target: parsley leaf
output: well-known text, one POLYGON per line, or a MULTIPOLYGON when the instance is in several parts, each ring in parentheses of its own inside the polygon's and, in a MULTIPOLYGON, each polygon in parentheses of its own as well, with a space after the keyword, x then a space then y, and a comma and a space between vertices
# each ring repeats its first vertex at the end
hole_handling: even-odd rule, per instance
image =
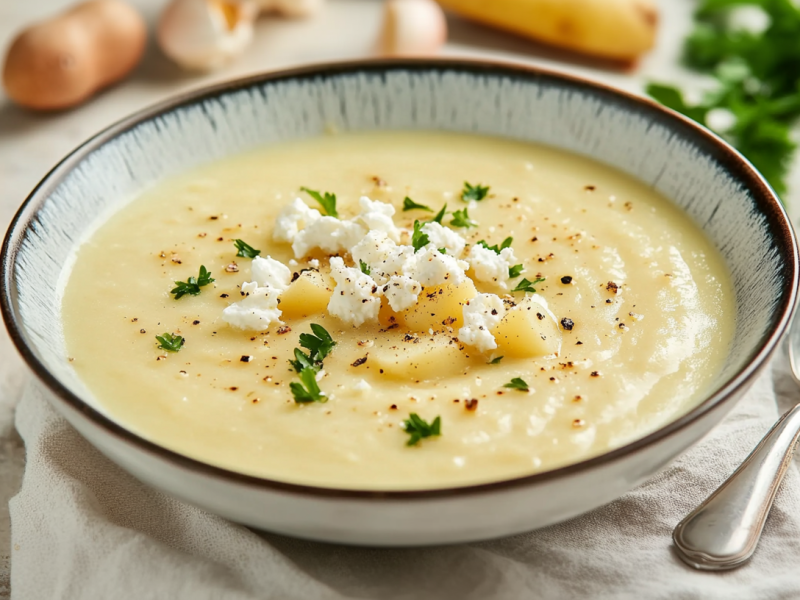
POLYGON ((488 364, 492 365, 499 364, 504 357, 505 356, 499 356, 490 361, 488 364))
POLYGON ((361 272, 369 276, 371 273, 371 269, 363 260, 359 260, 359 265, 361 272))
POLYGON ((294 382, 290 382, 290 387, 296 403, 307 403, 316 402, 325 403, 328 399, 326 394, 320 390, 316 380, 317 370, 313 368, 305 368, 298 373, 302 383, 294 382))
POLYGON ((435 222, 441 225, 444 217, 446 213, 447 204, 445 203, 443 207, 430 222, 435 222))
POLYGON ((306 354, 296 347, 294 351, 295 360, 288 359, 290 363, 296 372, 300 373, 303 369, 310 368, 318 371, 321 366, 321 362, 318 363, 312 360, 310 356, 306 354))
POLYGON ((185 339, 178 335, 174 335, 168 332, 159 336, 155 336, 159 343, 158 347, 169 352, 178 352, 185 343, 185 339))
POLYGON ((513 237, 507 237, 501 244, 498 248, 497 244, 490 246, 483 240, 479 240, 475 245, 480 245, 487 249, 492 251, 499 255, 503 249, 510 247, 513 242, 513 237))
POLYGON ((462 201, 482 201, 488 194, 490 187, 479 184, 472 186, 469 182, 464 182, 464 187, 461 194, 462 201))
POLYGON ((527 383, 522 379, 518 377, 512 379, 509 383, 503 385, 503 387, 517 390, 527 392, 529 391, 529 387, 527 383))
POLYGON ((477 227, 477 222, 469 218, 467 207, 462 210, 458 210, 453 213, 453 218, 450 223, 452 226, 459 227, 467 228, 472 227, 477 227))
POLYGON ((523 264, 513 265, 513 266, 509 267, 509 278, 514 278, 519 277, 524 270, 523 264))
POLYGON ((444 248, 439 248, 438 251, 442 254, 447 254, 447 248, 443 247, 444 248))
POLYGON ((412 243, 415 253, 427 245, 430 241, 428 235, 422 232, 422 226, 423 224, 418 221, 415 221, 413 230, 412 239, 412 243))
POLYGON ((318 202, 326 215, 337 218, 339 217, 336 207, 336 195, 325 191, 323 195, 318 192, 305 187, 301 187, 300 189, 305 192, 318 202))
POLYGON ((517 292, 536 293, 536 290, 533 286, 541 282, 545 281, 545 278, 539 277, 532 282, 525 278, 520 281, 515 288, 510 291, 517 292))
POLYGON ((175 301, 185 295, 199 295, 202 287, 214 282, 215 280, 204 266, 200 267, 198 278, 191 276, 186 282, 180 281, 174 281, 176 287, 171 290, 170 293, 175 295, 175 301))
POLYGON ((408 211, 417 209, 426 211, 433 212, 433 209, 425 205, 419 204, 413 201, 410 197, 406 196, 403 202, 403 211, 408 211))
POLYGON ((411 436, 405 445, 409 446, 415 445, 422 439, 441 435, 441 419, 439 415, 429 424, 416 413, 410 413, 409 418, 403 421, 402 426, 405 431, 411 436))
POLYGON ((234 240, 234 245, 237 250, 236 257, 254 258, 261 254, 261 250, 255 249, 240 239, 234 240))
POLYGON ((317 324, 311 324, 311 329, 315 335, 304 333, 299 336, 300 345, 310 351, 309 358, 313 361, 322 361, 332 350, 337 343, 333 340, 328 332, 321 326, 317 324))

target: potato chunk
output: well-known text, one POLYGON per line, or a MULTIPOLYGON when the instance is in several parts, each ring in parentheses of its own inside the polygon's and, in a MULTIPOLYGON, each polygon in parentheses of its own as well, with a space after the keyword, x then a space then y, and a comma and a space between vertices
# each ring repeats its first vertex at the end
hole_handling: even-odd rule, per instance
POLYGON ((463 323, 463 305, 478 294, 473 282, 468 278, 457 286, 450 284, 428 287, 423 290, 416 305, 402 313, 405 324, 411 331, 426 332, 431 329, 441 331, 445 325, 457 330, 463 323))
POLYGON ((527 358, 551 355, 557 353, 560 349, 562 336, 556 319, 544 304, 529 296, 522 301, 515 307, 508 311, 501 321, 492 331, 498 347, 495 354, 512 357, 527 358))
POLYGON ((301 273, 281 295, 279 307, 282 312, 282 317, 291 319, 307 317, 324 312, 332 295, 333 286, 328 277, 315 270, 309 270, 301 273))
POLYGON ((461 349, 461 345, 448 336, 440 334, 432 336, 425 334, 418 336, 409 334, 402 336, 393 336, 388 339, 377 339, 374 347, 370 352, 370 360, 387 376, 408 382, 409 381, 432 379, 456 375, 464 370, 469 364, 469 360, 461 349))

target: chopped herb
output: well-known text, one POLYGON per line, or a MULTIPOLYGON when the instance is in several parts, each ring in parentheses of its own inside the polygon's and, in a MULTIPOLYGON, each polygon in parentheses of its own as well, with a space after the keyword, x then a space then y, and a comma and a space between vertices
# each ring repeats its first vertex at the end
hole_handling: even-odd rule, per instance
POLYGON ((236 257, 254 258, 261 254, 261 250, 254 249, 253 247, 249 245, 241 239, 234 239, 234 245, 237 250, 236 257))
POLYGON ((428 235, 422 232, 422 225, 419 221, 415 221, 413 230, 412 239, 412 243, 415 253, 427 245, 430 241, 428 235))
POLYGON ((312 360, 310 356, 306 354, 296 347, 294 351, 295 360, 288 359, 290 363, 297 373, 299 373, 308 368, 319 370, 322 362, 318 363, 312 360))
POLYGON ((533 286, 541 282, 545 281, 545 278, 539 277, 532 282, 525 278, 520 281, 515 288, 510 291, 517 292, 536 293, 536 290, 533 286))
POLYGON ((216 281, 211 276, 210 272, 203 266, 200 266, 199 275, 197 278, 190 276, 186 282, 180 281, 174 281, 176 287, 171 290, 170 293, 175 295, 175 301, 185 295, 199 295, 201 291, 201 287, 205 286, 216 281))
POLYGON ((441 225, 444 217, 446 213, 447 204, 445 204, 442 208, 431 221, 431 222, 435 222, 441 225))
POLYGON ((403 203, 403 211, 418 210, 422 210, 430 212, 433 212, 433 209, 425 205, 420 204, 415 202, 409 197, 405 197, 403 203))
POLYGON ((508 383, 503 386, 504 388, 508 388, 526 392, 529 391, 529 387, 527 383, 522 379, 518 377, 514 378, 508 383))
POLYGON ((336 209, 336 195, 328 192, 324 192, 324 195, 317 191, 304 187, 299 188, 308 194, 319 203, 326 215, 333 217, 338 218, 338 213, 336 209))
POLYGON ((499 255, 503 249, 510 247, 513 242, 513 237, 507 237, 501 244, 498 248, 497 244, 490 246, 483 240, 479 240, 476 244, 482 246, 487 249, 492 251, 499 255))
POLYGON ((174 335, 170 333, 163 333, 165 334, 155 336, 159 344, 158 348, 171 352, 178 352, 185 343, 185 339, 178 335, 174 335))
POLYGON ((411 436, 405 445, 410 446, 416 445, 422 439, 441 435, 441 420, 440 415, 436 417, 430 425, 416 413, 410 413, 409 418, 402 423, 404 430, 411 436))
POLYGON ((464 187, 461 194, 462 201, 482 201, 488 194, 490 187, 477 184, 474 186, 467 182, 464 182, 464 187))
POLYGON ((371 274, 371 270, 369 266, 362 260, 359 260, 359 265, 361 272, 369 276, 371 274))
POLYGON ((490 361, 489 364, 492 365, 499 364, 504 357, 505 356, 499 356, 490 361))
POLYGON ((438 251, 442 254, 447 254, 447 249, 445 248, 439 248, 438 251))
POLYGON ((304 333, 299 336, 300 345, 310 351, 310 359, 314 361, 322 361, 332 350, 336 343, 331 337, 329 333, 321 326, 317 324, 311 324, 311 329, 315 335, 304 333))
POLYGON ((477 227, 478 223, 471 219, 468 214, 468 211, 465 207, 463 210, 458 210, 453 213, 453 218, 450 223, 452 226, 459 227, 467 228, 472 227, 477 227))
POLYGON ((509 267, 509 278, 514 278, 519 277, 524 270, 524 266, 521 264, 520 264, 509 267))
POLYGON ((327 402, 328 399, 326 394, 320 390, 316 380, 317 371, 312 368, 304 368, 299 374, 302 383, 294 382, 290 382, 290 387, 296 403, 327 402))

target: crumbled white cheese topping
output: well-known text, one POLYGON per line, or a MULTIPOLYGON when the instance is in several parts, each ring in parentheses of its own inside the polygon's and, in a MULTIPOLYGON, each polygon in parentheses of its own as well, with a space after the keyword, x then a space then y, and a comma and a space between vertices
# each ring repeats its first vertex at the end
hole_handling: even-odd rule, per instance
POLYGON ((515 256, 512 248, 504 248, 498 255, 494 251, 477 244, 472 246, 468 255, 467 260, 472 268, 476 278, 480 281, 494 283, 504 289, 508 289, 509 268, 517 264, 517 260, 515 256))
POLYGON ((445 248, 448 254, 460 259, 466 244, 466 240, 456 232, 435 222, 428 222, 423 225, 421 229, 429 238, 429 243, 438 249, 445 248))
POLYGON ((419 282, 407 276, 392 276, 382 288, 383 294, 387 299, 392 309, 396 312, 400 312, 409 308, 417 303, 419 294, 423 288, 419 282))
POLYGON ((346 267, 342 258, 335 256, 330 259, 331 274, 336 283, 334 290, 328 305, 329 313, 354 326, 359 326, 365 322, 377 320, 381 304, 380 289, 376 282, 370 277, 357 268, 346 267))
POLYGON ((395 244, 384 231, 370 231, 362 240, 351 249, 351 255, 355 264, 359 265, 362 260, 370 269, 370 274, 376 282, 382 285, 386 283, 390 277, 404 275, 406 267, 414 257, 413 247, 395 244))
POLYGON ((251 267, 252 278, 259 286, 266 287, 268 286, 276 289, 281 292, 287 289, 290 285, 292 274, 291 270, 284 264, 268 256, 264 258, 257 256, 252 260, 251 267))
POLYGON ((399 243, 400 239, 401 230, 396 227, 392 218, 395 213, 395 208, 390 204, 378 201, 374 201, 363 195, 359 200, 359 204, 361 211, 358 217, 355 219, 365 225, 368 231, 380 231, 386 234, 394 243, 399 243))
POLYGON ((361 393, 365 393, 371 390, 372 386, 368 382, 363 379, 361 379, 352 386, 354 391, 361 393))
POLYGON ((357 223, 328 216, 323 216, 309 224, 294 237, 292 247, 296 258, 301 258, 305 256, 313 249, 318 248, 328 254, 332 254, 348 251, 363 238, 367 231, 363 226, 357 223))
POLYGON ((406 265, 405 273, 425 286, 432 286, 441 285, 446 283, 458 285, 466 279, 465 271, 468 267, 467 263, 447 254, 443 254, 433 245, 429 244, 414 254, 413 259, 406 265))
POLYGON ((292 202, 283 209, 276 219, 275 225, 273 229, 273 239, 278 242, 286 242, 291 243, 300 230, 306 227, 311 223, 322 217, 321 213, 317 210, 309 207, 299 198, 295 198, 292 202))
POLYGON ((266 330, 272 322, 280 322, 281 311, 278 307, 278 297, 281 291, 272 287, 259 287, 257 282, 247 282, 242 284, 241 291, 247 296, 242 300, 230 305, 223 310, 223 320, 234 327, 250 330, 266 330))
POLYGON ((483 293, 468 301, 463 307, 463 319, 464 325, 459 329, 458 338, 462 343, 476 347, 480 352, 484 353, 497 348, 496 340, 490 329, 497 326, 504 315, 506 310, 502 299, 497 295, 483 293))

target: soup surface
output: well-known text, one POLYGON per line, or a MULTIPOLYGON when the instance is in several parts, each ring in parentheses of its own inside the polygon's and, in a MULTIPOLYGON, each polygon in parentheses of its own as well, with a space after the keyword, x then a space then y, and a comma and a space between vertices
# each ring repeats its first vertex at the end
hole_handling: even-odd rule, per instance
MULTIPOLYGON (((67 351, 76 371, 108 413, 135 433, 187 456, 243 473, 297 483, 356 489, 419 489, 479 483, 532 474, 585 459, 644 436, 692 408, 721 369, 733 331, 733 293, 723 260, 688 217, 646 186, 601 164, 553 149, 509 140, 439 132, 381 132, 333 135, 271 147, 206 166, 161 183, 116 213, 81 246, 62 299, 67 351), (340 219, 357 216, 361 196, 395 206, 394 220, 405 244, 412 245, 414 221, 432 220, 446 203, 442 225, 466 239, 465 258, 474 246, 510 246, 519 269, 508 279, 477 278, 475 262, 465 272, 477 290, 504 300, 500 311, 532 307, 538 317, 506 324, 507 335, 495 334, 497 349, 468 341, 462 328, 468 299, 433 329, 382 306, 380 319, 356 325, 315 306, 310 295, 280 303, 286 313, 265 329, 241 329, 223 319, 223 309, 243 299, 242 283, 252 281, 251 258, 237 255, 236 239, 288 266, 294 280, 320 272, 329 298, 340 292, 328 275, 331 253, 316 249, 298 258, 290 243, 272 237, 277 216, 295 199, 323 210, 301 187, 335 193, 340 219), (290 385, 303 383, 292 363, 295 348, 312 354, 299 338, 313 323, 324 327, 335 343, 316 374, 323 401, 300 402, 290 385), (175 282, 198 276, 202 264, 214 280, 176 299, 175 282), (184 338, 169 352, 154 336, 167 333, 184 338), (403 209, 405 198, 431 209, 403 209), (464 193, 466 181, 490 189, 464 193), (537 344, 525 343, 531 325, 537 344), (438 416, 439 436, 428 428, 438 416), (457 227, 466 217, 478 226, 457 227), (408 424, 412 412, 424 423, 408 424)), ((346 267, 360 268, 348 252, 338 252, 346 267)), ((419 302, 439 286, 422 286, 419 302)))

